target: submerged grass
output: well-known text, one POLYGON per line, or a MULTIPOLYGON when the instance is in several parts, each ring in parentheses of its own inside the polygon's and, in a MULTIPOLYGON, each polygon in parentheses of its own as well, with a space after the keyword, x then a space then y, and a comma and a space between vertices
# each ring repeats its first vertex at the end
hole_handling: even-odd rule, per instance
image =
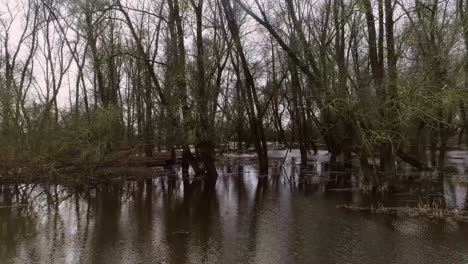
POLYGON ((459 222, 468 222, 468 211, 466 210, 450 209, 446 207, 441 199, 436 199, 430 202, 423 202, 421 199, 416 207, 386 207, 381 203, 373 204, 369 207, 364 207, 352 205, 340 205, 336 208, 344 209, 352 211, 364 212, 374 214, 390 215, 394 215, 408 217, 419 217, 432 220, 451 220, 459 222))

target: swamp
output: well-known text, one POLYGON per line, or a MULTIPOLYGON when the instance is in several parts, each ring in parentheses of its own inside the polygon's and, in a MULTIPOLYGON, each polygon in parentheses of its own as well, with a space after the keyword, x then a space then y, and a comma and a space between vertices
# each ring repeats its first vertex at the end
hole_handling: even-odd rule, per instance
MULTIPOLYGON (((73 186, 47 183, 3 185, 0 190, 0 258, 3 263, 268 263, 462 263, 468 262, 468 213, 468 182, 466 177, 457 173, 448 174, 442 179, 432 173, 417 172, 410 168, 401 168, 402 177, 414 177, 414 182, 405 184, 397 191, 391 194, 387 192, 372 193, 360 191, 358 175, 354 169, 336 171, 329 167, 327 152, 321 151, 304 167, 299 165, 300 155, 298 149, 290 154, 283 164, 285 151, 273 151, 268 177, 259 177, 257 165, 252 155, 230 156, 217 163, 219 176, 214 186, 189 178, 185 180, 180 170, 167 170, 164 175, 146 181, 121 181, 73 186), (374 213, 370 210, 388 210, 392 208, 408 208, 409 213, 374 213), (370 209, 365 211, 345 209, 341 206, 370 209)), ((448 161, 462 173, 467 169, 468 156, 466 152, 449 154, 448 161)))
POLYGON ((0 0, 0 263, 426 263, 468 263, 468 61, 468 0, 52 0, 0 0))

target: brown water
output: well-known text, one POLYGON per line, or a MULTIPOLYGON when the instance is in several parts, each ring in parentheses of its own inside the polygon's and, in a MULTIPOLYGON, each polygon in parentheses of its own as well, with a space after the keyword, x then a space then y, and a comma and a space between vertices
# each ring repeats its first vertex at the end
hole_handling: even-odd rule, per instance
POLYGON ((183 182, 176 172, 168 172, 168 177, 155 179, 150 182, 129 182, 95 186, 70 187, 50 185, 4 185, 0 189, 0 263, 268 263, 468 263, 468 224, 446 221, 367 214, 335 208, 341 204, 367 205, 381 203, 388 205, 416 205, 419 200, 428 201, 436 197, 450 208, 467 209, 467 177, 463 175, 467 164, 466 153, 450 152, 449 164, 457 168, 460 174, 446 175, 442 181, 432 181, 433 174, 418 174, 406 168, 402 173, 404 177, 425 178, 424 184, 415 183, 393 195, 370 195, 348 189, 357 187, 356 170, 335 170, 326 163, 326 154, 322 153, 305 170, 294 164, 296 160, 288 158, 285 167, 280 166, 284 152, 276 152, 271 155, 276 156, 269 177, 261 178, 257 176, 254 164, 249 157, 227 159, 219 165, 220 176, 215 187, 210 187, 199 181, 183 182))

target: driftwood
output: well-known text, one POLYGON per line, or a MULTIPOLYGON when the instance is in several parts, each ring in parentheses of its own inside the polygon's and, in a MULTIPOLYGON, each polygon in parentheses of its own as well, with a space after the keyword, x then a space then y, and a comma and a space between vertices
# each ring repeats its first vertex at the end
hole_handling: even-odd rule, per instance
POLYGON ((399 158, 410 165, 420 170, 421 171, 433 171, 433 169, 417 159, 407 154, 400 150, 398 150, 397 153, 396 153, 399 158))
POLYGON ((340 205, 336 208, 343 209, 354 211, 363 212, 368 213, 390 215, 394 215, 410 217, 423 217, 432 219, 436 219, 451 220, 462 222, 468 222, 468 211, 454 209, 452 210, 432 205, 421 205, 417 207, 385 207, 381 205, 368 207, 364 207, 351 205, 340 205))

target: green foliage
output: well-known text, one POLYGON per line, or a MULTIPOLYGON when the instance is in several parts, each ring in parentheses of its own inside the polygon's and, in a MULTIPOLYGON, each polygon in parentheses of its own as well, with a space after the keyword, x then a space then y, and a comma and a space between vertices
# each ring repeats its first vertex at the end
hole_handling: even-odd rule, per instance
POLYGON ((25 131, 18 133, 11 131, 4 131, 4 136, 1 141, 0 151, 2 160, 19 161, 23 160, 30 161, 57 161, 66 163, 71 162, 97 162, 103 160, 108 153, 119 148, 126 143, 123 130, 123 126, 121 122, 119 110, 111 108, 106 110, 101 109, 88 114, 64 113, 58 123, 47 118, 45 120, 39 115, 31 121, 31 126, 25 131))

